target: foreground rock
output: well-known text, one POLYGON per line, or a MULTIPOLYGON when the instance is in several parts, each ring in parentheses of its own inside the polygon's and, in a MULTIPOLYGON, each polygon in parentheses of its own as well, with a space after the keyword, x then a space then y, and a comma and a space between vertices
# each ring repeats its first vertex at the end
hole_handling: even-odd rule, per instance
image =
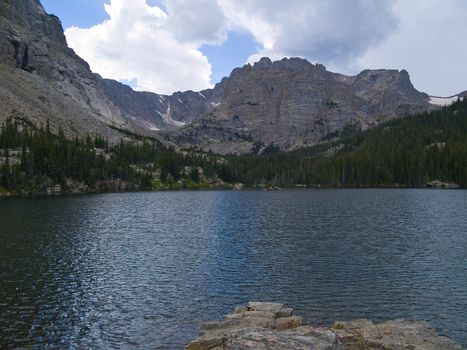
POLYGON ((267 349, 274 350, 278 349, 299 350, 311 349, 324 350, 369 350, 373 349, 398 350, 461 350, 462 348, 454 343, 446 337, 438 336, 433 328, 426 322, 420 321, 414 322, 402 320, 389 321, 379 324, 375 324, 368 320, 359 320, 348 322, 336 322, 332 327, 318 327, 307 325, 302 325, 302 317, 293 315, 293 309, 285 307, 278 303, 267 303, 251 302, 246 305, 236 307, 233 313, 226 316, 221 320, 208 322, 202 324, 199 338, 187 345, 186 350, 216 350, 267 349))

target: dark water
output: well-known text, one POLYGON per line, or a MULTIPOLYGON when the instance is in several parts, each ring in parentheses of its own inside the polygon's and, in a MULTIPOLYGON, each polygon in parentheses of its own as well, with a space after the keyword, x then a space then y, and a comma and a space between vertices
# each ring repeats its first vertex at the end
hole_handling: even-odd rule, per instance
POLYGON ((6 199, 0 201, 0 348, 101 349, 179 349, 196 335, 200 322, 207 318, 217 318, 231 310, 237 304, 252 300, 280 301, 294 307, 312 323, 327 324, 339 319, 369 318, 378 321, 397 318, 420 319, 430 321, 440 332, 467 346, 467 191, 389 190, 293 190, 277 192, 248 191, 238 192, 175 192, 114 194, 36 199, 6 199))

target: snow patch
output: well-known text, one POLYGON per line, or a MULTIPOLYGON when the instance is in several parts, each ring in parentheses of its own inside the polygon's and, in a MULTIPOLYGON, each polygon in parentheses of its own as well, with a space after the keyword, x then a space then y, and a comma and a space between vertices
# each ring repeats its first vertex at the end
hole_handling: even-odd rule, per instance
POLYGON ((213 107, 217 107, 221 104, 219 103, 211 102, 211 104, 213 107))
POLYGON ((165 114, 160 114, 163 120, 166 124, 172 125, 177 127, 181 127, 185 125, 186 125, 186 123, 178 121, 175 120, 171 118, 171 108, 170 101, 167 110, 165 114))
POLYGON ((462 100, 463 98, 456 95, 457 96, 447 97, 442 97, 430 96, 430 100, 429 103, 434 105, 441 106, 448 106, 452 104, 458 100, 458 99, 462 100))
POLYGON ((206 97, 200 92, 198 92, 198 95, 202 97, 204 99, 206 99, 206 97))
POLYGON ((180 104, 184 104, 184 102, 179 98, 177 99, 180 104))
POLYGON ((147 123, 147 126, 149 130, 154 131, 160 131, 160 129, 154 125, 150 123, 147 123))

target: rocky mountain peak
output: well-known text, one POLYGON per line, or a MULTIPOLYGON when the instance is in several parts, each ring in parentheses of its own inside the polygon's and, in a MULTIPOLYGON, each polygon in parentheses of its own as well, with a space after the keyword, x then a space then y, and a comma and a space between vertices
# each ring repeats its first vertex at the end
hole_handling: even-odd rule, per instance
POLYGON ((266 68, 270 68, 272 65, 272 61, 267 57, 262 57, 259 61, 254 63, 253 67, 257 69, 266 68))
POLYGON ((355 76, 348 76, 327 71, 325 66, 311 63, 302 58, 287 58, 273 62, 268 58, 263 58, 252 66, 248 64, 240 68, 235 69, 225 82, 221 98, 212 111, 195 119, 194 123, 176 133, 174 137, 181 142, 198 146, 203 149, 221 153, 237 152, 241 153, 272 145, 288 150, 315 144, 330 134, 338 132, 348 126, 357 127, 365 129, 385 120, 404 116, 408 114, 430 109, 429 96, 414 89, 407 71, 387 70, 366 70, 355 76))
MULTIPOLYGON (((252 67, 249 63, 243 67, 243 69, 247 71, 252 69, 258 71, 271 69, 278 70, 292 70, 299 71, 312 70, 324 72, 326 71, 326 67, 319 63, 315 65, 309 62, 308 60, 296 57, 286 58, 277 61, 273 61, 267 57, 262 57, 259 61, 255 62, 252 67)), ((238 69, 242 70, 242 68, 238 69)))
POLYGON ((379 87, 396 87, 406 89, 415 90, 415 89, 411 82, 409 74, 405 69, 400 71, 396 70, 379 69, 377 70, 365 70, 360 73, 356 76, 355 84, 362 84, 373 85, 379 87))

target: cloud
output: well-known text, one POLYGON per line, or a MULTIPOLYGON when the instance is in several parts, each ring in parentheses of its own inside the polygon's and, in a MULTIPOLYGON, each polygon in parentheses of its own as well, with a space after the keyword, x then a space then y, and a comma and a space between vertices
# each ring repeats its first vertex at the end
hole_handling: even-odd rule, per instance
POLYGON ((262 44, 263 49, 251 57, 250 62, 264 55, 274 58, 280 58, 286 56, 295 56, 305 58, 349 71, 351 67, 355 66, 356 58, 376 44, 385 39, 397 29, 397 19, 392 11, 392 0, 336 0, 332 1, 316 0, 309 1, 299 0, 253 0, 247 1, 225 0, 218 0, 233 23, 250 31, 258 42, 262 44))
POLYGON ((416 87, 432 94, 445 95, 467 89, 467 70, 463 69, 467 60, 467 47, 462 43, 467 34, 465 23, 467 16, 467 3, 462 0, 346 0, 157 0, 161 7, 148 5, 146 0, 108 0, 106 7, 109 19, 101 24, 87 29, 69 28, 66 33, 70 46, 89 62, 93 70, 106 77, 127 81, 136 81, 137 88, 163 93, 189 89, 198 90, 210 87, 211 65, 201 51, 203 45, 221 45, 227 40, 229 31, 236 30, 250 33, 259 45, 257 52, 247 52, 245 56, 251 55, 248 61, 253 62, 264 56, 276 59, 295 56, 324 64, 331 70, 354 75, 364 68, 389 68, 406 69, 410 72, 416 87))
POLYGON ((227 38, 228 22, 223 11, 216 1, 208 0, 166 0, 165 4, 168 14, 168 18, 166 23, 166 27, 178 41, 188 43, 198 47, 204 44, 213 44, 218 45, 223 43, 227 38))
MULTIPOLYGON (((173 30, 174 23, 168 20, 169 16, 157 6, 149 6, 145 0, 112 0, 104 7, 110 18, 98 25, 85 29, 73 27, 66 30, 67 39, 71 47, 75 49, 79 55, 89 62, 92 70, 99 73, 105 77, 120 80, 135 81, 138 89, 154 91, 161 93, 171 93, 177 90, 200 90, 210 86, 211 66, 206 58, 198 48, 199 43, 203 42, 203 31, 194 31, 191 36, 173 30)), ((212 26, 209 32, 210 36, 207 41, 215 41, 219 36, 212 36, 212 26)), ((206 0, 192 0, 193 3, 208 1, 206 0)), ((189 24, 194 25, 193 21, 189 24)))
POLYGON ((410 72, 412 80, 416 88, 423 90, 432 95, 445 96, 453 95, 467 89, 467 72, 465 68, 467 60, 467 47, 464 43, 467 36, 466 20, 467 16, 467 2, 463 0, 413 0, 409 1, 398 0, 394 7, 394 11, 400 20, 399 30, 386 41, 366 52, 358 61, 359 65, 370 68, 384 67, 389 68, 406 69, 410 72))

